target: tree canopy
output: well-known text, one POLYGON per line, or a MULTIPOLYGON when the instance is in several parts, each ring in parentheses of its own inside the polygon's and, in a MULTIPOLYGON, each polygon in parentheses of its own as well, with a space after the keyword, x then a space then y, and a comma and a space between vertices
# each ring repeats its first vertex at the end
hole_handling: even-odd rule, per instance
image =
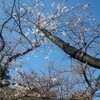
MULTIPOLYGON (((72 100, 76 99, 87 100, 92 100, 96 96, 97 98, 100 91, 100 73, 97 72, 100 68, 100 25, 99 21, 94 18, 90 8, 88 8, 92 6, 89 4, 78 4, 71 6, 67 0, 53 0, 55 1, 49 0, 13 0, 9 2, 9 0, 1 0, 0 3, 1 4, 0 11, 1 16, 0 17, 0 84, 1 90, 0 99, 7 100, 7 98, 10 100, 16 100, 20 99, 23 100, 27 99, 32 100, 36 98, 41 99, 49 99, 53 100, 58 99, 68 99, 72 100), (49 64, 47 64, 46 71, 41 71, 42 75, 35 72, 33 67, 35 62, 31 64, 32 68, 29 72, 24 70, 25 63, 29 68, 29 61, 31 60, 29 54, 34 55, 42 50, 42 54, 46 55, 45 59, 48 59, 50 54, 55 51, 59 53, 58 49, 64 52, 67 59, 69 59, 64 61, 69 65, 64 65, 66 69, 63 69, 61 65, 60 66, 56 64, 52 63, 51 58, 49 64), (25 58, 28 54, 29 59, 25 58), (47 50, 50 53, 46 53, 47 50)), ((56 58, 55 61, 56 61, 60 58, 56 58)))

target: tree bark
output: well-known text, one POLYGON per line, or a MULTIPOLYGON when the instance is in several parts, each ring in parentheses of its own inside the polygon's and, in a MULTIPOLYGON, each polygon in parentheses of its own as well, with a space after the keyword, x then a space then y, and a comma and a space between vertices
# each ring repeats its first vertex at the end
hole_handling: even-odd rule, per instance
POLYGON ((48 38, 54 43, 59 46, 62 50, 73 58, 83 63, 86 63, 92 67, 99 69, 100 69, 100 59, 93 57, 87 54, 79 49, 75 48, 75 47, 70 45, 69 43, 65 43, 64 41, 57 37, 52 34, 52 33, 45 29, 41 28, 37 25, 36 26, 37 28, 44 33, 44 35, 48 38))

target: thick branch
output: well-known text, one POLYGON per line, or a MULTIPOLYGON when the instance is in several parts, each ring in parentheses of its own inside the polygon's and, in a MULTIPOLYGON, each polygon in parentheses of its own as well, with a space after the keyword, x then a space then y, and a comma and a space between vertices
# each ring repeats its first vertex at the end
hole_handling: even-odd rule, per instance
POLYGON ((2 35, 3 29, 6 23, 8 23, 11 19, 13 17, 11 17, 5 21, 2 25, 1 29, 0 30, 0 38, 2 43, 2 47, 0 47, 0 52, 4 49, 5 45, 5 43, 2 35))
POLYGON ((2 42, 2 46, 0 48, 0 52, 4 49, 5 45, 5 44, 2 34, 0 34, 0 37, 1 41, 0 42, 2 42))
POLYGON ((85 69, 81 69, 83 70, 83 74, 86 82, 91 89, 93 88, 90 81, 88 79, 86 73, 86 71, 87 63, 84 68, 85 69))
POLYGON ((0 78, 3 80, 5 73, 8 68, 9 65, 11 61, 19 57, 23 56, 27 54, 33 50, 37 47, 41 46, 39 45, 37 45, 32 48, 26 50, 26 51, 19 53, 16 54, 8 58, 9 59, 5 62, 4 66, 1 67, 0 72, 0 78))
POLYGON ((25 55, 35 49, 35 48, 40 46, 41 45, 37 45, 32 48, 26 50, 26 51, 19 53, 16 54, 8 58, 7 63, 6 61, 5 66, 6 66, 13 60, 17 58, 25 55))
POLYGON ((45 29, 40 28, 37 24, 36 26, 37 28, 44 33, 44 35, 57 45, 66 53, 75 59, 76 59, 81 62, 86 63, 92 67, 100 69, 100 59, 96 58, 93 57, 87 54, 79 49, 76 48, 72 46, 68 43, 65 43, 64 41, 57 37, 51 34, 51 32, 50 32, 45 29))

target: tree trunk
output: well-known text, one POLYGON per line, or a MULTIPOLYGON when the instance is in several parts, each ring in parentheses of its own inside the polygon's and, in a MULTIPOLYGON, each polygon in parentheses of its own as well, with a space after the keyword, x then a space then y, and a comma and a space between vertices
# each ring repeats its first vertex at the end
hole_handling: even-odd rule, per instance
POLYGON ((99 69, 100 69, 100 59, 93 57, 87 54, 79 49, 76 48, 70 45, 69 43, 65 43, 64 41, 57 37, 53 35, 51 35, 53 34, 45 29, 40 28, 37 24, 36 26, 37 28, 44 33, 44 35, 57 45, 66 53, 72 57, 72 58, 76 59, 81 62, 86 63, 92 67, 99 69))

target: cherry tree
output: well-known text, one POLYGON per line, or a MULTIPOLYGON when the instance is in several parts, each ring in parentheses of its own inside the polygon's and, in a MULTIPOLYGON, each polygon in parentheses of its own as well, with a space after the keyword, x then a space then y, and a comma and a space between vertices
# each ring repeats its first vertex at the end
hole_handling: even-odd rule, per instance
MULTIPOLYGON (((10 2, 3 0, 5 1, 0 1, 1 3, 1 11, 0 11, 2 15, 0 18, 0 79, 0 86, 2 87, 7 86, 10 84, 7 80, 10 78, 8 72, 10 67, 14 69, 18 74, 14 80, 13 80, 18 88, 22 90, 20 90, 16 91, 22 91, 22 93, 21 97, 25 97, 28 94, 30 94, 30 91, 38 91, 37 95, 41 95, 46 97, 57 96, 64 99, 65 98, 78 98, 82 99, 87 98, 92 99, 95 94, 100 88, 100 75, 95 75, 95 74, 100 68, 100 57, 99 59, 100 53, 100 24, 96 23, 96 19, 92 17, 92 13, 90 12, 89 11, 89 4, 84 5, 80 4, 78 4, 75 6, 67 6, 68 2, 63 0, 59 0, 59 2, 55 1, 37 0, 25 0, 27 1, 21 0, 14 0, 10 2), (20 66, 24 66, 23 64, 28 62, 20 59, 20 58, 24 58, 25 55, 29 53, 29 52, 34 54, 34 51, 36 51, 36 48, 44 49, 42 48, 48 47, 50 52, 46 55, 45 59, 48 59, 51 52, 53 52, 56 46, 58 46, 60 50, 64 51, 68 59, 72 60, 71 61, 68 66, 66 64, 66 67, 70 67, 71 71, 70 70, 70 75, 73 79, 72 84, 68 77, 68 81, 64 78, 58 77, 53 74, 52 78, 51 79, 50 73, 42 78, 32 72, 30 76, 27 75, 25 71, 20 72, 19 70, 20 66), (81 88, 76 91, 77 87, 75 87, 77 85, 84 86, 85 88, 81 88), (55 90, 60 87, 59 92, 59 93, 55 90), (35 83, 35 88, 30 89, 35 83), (65 84, 69 84, 68 88, 66 88, 65 84), (23 81, 23 84, 17 84, 21 82, 20 81, 23 81), (19 82, 18 78, 20 75, 20 80, 19 82), (24 88, 25 88, 26 87, 25 93, 23 89, 24 88), (35 81, 34 84, 30 81, 35 81), (31 75, 33 75, 33 78, 31 78, 31 75), (76 75, 71 75, 74 73, 76 75), (40 91, 42 88, 42 92, 40 91), (74 87, 74 90, 73 89, 72 87, 74 87), (21 87, 19 86, 22 85, 21 87), (52 85, 51 87, 49 86, 52 85), (66 93, 67 90, 67 95, 66 93)), ((16 96, 20 97, 19 95, 16 96)))

